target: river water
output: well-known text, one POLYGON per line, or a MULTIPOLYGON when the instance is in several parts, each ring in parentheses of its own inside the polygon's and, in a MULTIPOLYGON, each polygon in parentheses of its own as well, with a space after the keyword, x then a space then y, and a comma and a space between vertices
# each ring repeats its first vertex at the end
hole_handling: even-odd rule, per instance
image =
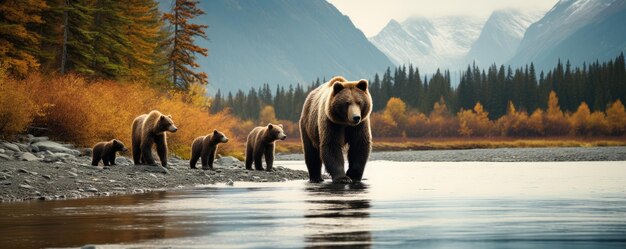
MULTIPOLYGON (((156 192, 138 195, 72 200, 0 204, 0 248, 33 247, 74 247, 93 244, 103 247, 246 248, 276 248, 361 247, 384 248, 417 247, 452 248, 626 248, 626 162, 406 162, 372 161, 367 166, 364 183, 359 185, 308 184, 305 180, 276 183, 251 183, 235 182, 235 186, 207 186, 191 190, 156 192)), ((276 165, 305 169, 302 161, 278 161, 276 165)))

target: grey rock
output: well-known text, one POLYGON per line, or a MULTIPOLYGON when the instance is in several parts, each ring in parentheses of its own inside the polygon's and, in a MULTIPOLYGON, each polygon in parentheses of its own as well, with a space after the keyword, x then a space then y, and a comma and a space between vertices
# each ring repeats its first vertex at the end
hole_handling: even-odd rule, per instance
POLYGON ((33 189, 33 187, 27 184, 20 184, 19 186, 20 188, 29 189, 33 189))
POLYGON ((49 138, 44 136, 42 137, 32 137, 30 140, 31 144, 45 141, 49 141, 49 138))
POLYGON ((120 165, 127 166, 132 164, 133 162, 129 159, 125 157, 116 157, 115 163, 118 165, 120 165))
POLYGON ((25 144, 17 143, 15 144, 19 147, 20 151, 26 151, 30 150, 28 148, 29 146, 25 144))
POLYGON ((2 142, 2 145, 5 149, 10 150, 15 152, 19 152, 20 150, 18 146, 12 143, 6 142, 2 142))
POLYGON ((89 156, 91 156, 93 151, 93 149, 91 148, 86 148, 82 149, 82 155, 89 156))
POLYGON ((76 157, 72 154, 62 153, 53 153, 52 155, 48 154, 45 155, 43 159, 43 161, 48 163, 55 162, 64 162, 66 163, 75 162, 77 161, 76 157))
POLYGON ((5 149, 1 148, 0 149, 0 153, 5 153, 5 149))
POLYGON ((72 149, 68 148, 62 144, 57 143, 52 141, 41 141, 39 142, 32 144, 36 146, 37 146, 40 150, 53 152, 59 154, 57 153, 62 153, 69 154, 75 156, 79 156, 81 153, 77 150, 72 149))
POLYGON ((40 161, 41 159, 32 154, 28 152, 25 152, 20 155, 19 156, 20 160, 25 161, 40 161))
POLYGON ((22 173, 28 173, 26 174, 30 173, 30 172, 22 168, 21 168, 17 170, 19 171, 17 172, 22 173))
POLYGON ((77 177, 78 175, 79 174, 69 171, 68 170, 68 174, 72 177, 77 177))
POLYGON ((95 192, 93 193, 98 192, 98 189, 93 187, 92 187, 88 188, 85 190, 88 192, 95 192))
POLYGON ((11 157, 7 155, 0 153, 0 160, 5 161, 9 161, 13 160, 13 157, 11 157))
POLYGON ((228 186, 234 186, 234 183, 232 179, 229 179, 225 184, 228 186))
POLYGON ((51 180, 51 176, 49 175, 43 174, 42 177, 48 180, 51 180))
POLYGON ((35 153, 40 151, 38 146, 32 144, 28 146, 28 150, 26 150, 34 153, 35 153))
POLYGON ((221 165, 230 165, 237 164, 235 165, 242 164, 244 163, 240 161, 236 158, 231 156, 224 156, 226 157, 221 157, 217 159, 216 159, 215 163, 221 165))

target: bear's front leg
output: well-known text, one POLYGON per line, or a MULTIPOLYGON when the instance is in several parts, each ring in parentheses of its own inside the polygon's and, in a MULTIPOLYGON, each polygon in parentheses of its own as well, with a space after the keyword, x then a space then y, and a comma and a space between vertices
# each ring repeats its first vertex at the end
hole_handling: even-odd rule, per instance
POLYGON ((160 160, 163 167, 167 167, 167 144, 165 134, 160 134, 162 135, 157 135, 155 138, 155 142, 158 156, 160 160))
POLYGON ((362 178, 363 172, 371 151, 371 136, 369 126, 369 122, 365 122, 357 126, 346 129, 346 133, 347 141, 349 145, 348 156, 348 161, 349 165, 346 175, 351 178, 353 182, 360 182, 362 178))
POLYGON ((110 157, 109 161, 110 159, 110 165, 116 165, 115 161, 116 159, 116 155, 114 154, 110 157))
POLYGON ((321 145, 321 155, 323 163, 326 167, 326 171, 330 174, 334 183, 343 183, 341 184, 351 183, 351 179, 345 174, 342 146, 338 143, 329 143, 321 145))

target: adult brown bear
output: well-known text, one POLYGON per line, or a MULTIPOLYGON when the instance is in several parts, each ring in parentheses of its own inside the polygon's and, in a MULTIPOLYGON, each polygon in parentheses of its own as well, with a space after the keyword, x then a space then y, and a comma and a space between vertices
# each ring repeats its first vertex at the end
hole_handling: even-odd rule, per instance
POLYGON ((134 165, 144 164, 157 166, 152 154, 152 148, 153 144, 156 144, 157 153, 163 167, 167 167, 167 148, 166 131, 174 133, 179 129, 174 124, 170 116, 166 116, 158 111, 154 110, 147 114, 139 115, 133 122, 132 127, 132 144, 134 165))
POLYGON ((334 77, 311 92, 306 98, 299 122, 305 159, 309 174, 310 182, 319 182, 323 181, 321 174, 322 162, 325 166, 326 170, 331 176, 334 183, 348 183, 361 181, 364 169, 370 153, 372 144, 369 118, 372 108, 372 100, 368 90, 368 84, 367 80, 348 81, 342 77, 334 77), (343 149, 348 146, 348 169, 345 173, 343 149))

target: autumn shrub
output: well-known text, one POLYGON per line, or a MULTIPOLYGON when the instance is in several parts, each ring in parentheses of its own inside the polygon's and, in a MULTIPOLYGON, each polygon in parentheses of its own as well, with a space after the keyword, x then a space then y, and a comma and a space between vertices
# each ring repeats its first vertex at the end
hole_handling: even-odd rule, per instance
POLYGON ((6 77, 4 73, 0 70, 0 136, 3 137, 16 134, 25 130, 31 123, 38 111, 38 107, 34 101, 29 96, 27 87, 20 82, 12 78, 6 77))
POLYGON ((488 114, 489 113, 484 110, 482 105, 478 102, 472 110, 462 110, 457 113, 457 118, 459 123, 459 127, 458 131, 459 135, 464 136, 487 136, 491 134, 493 129, 493 122, 489 121, 488 114))
POLYGON ((73 143, 80 146, 88 147, 99 141, 109 140, 113 138, 121 139, 127 146, 131 146, 131 123, 139 115, 147 113, 153 110, 158 110, 167 115, 171 115, 179 131, 173 134, 168 134, 168 143, 170 151, 185 158, 189 157, 189 151, 192 140, 198 136, 205 135, 217 129, 225 133, 231 140, 227 144, 220 146, 220 154, 242 154, 242 144, 245 138, 235 133, 233 128, 241 127, 241 121, 227 112, 209 114, 208 109, 210 102, 201 88, 192 85, 190 92, 163 91, 146 86, 140 83, 126 82, 116 82, 104 80, 95 80, 89 81, 82 77, 74 75, 58 76, 44 76, 37 74, 33 74, 18 82, 23 88, 11 86, 11 90, 16 93, 23 94, 37 106, 41 106, 40 115, 35 115, 31 125, 47 129, 52 137, 59 140, 73 143))
POLYGON ((427 135, 429 131, 428 128, 428 118, 425 114, 421 113, 411 112, 408 115, 407 119, 407 123, 405 132, 408 138, 409 137, 422 137, 427 135))
POLYGON ((440 101, 435 103, 433 109, 428 118, 427 127, 429 131, 427 136, 438 137, 446 137, 455 136, 458 134, 457 127, 459 128, 458 121, 448 110, 443 98, 441 98, 440 101))

